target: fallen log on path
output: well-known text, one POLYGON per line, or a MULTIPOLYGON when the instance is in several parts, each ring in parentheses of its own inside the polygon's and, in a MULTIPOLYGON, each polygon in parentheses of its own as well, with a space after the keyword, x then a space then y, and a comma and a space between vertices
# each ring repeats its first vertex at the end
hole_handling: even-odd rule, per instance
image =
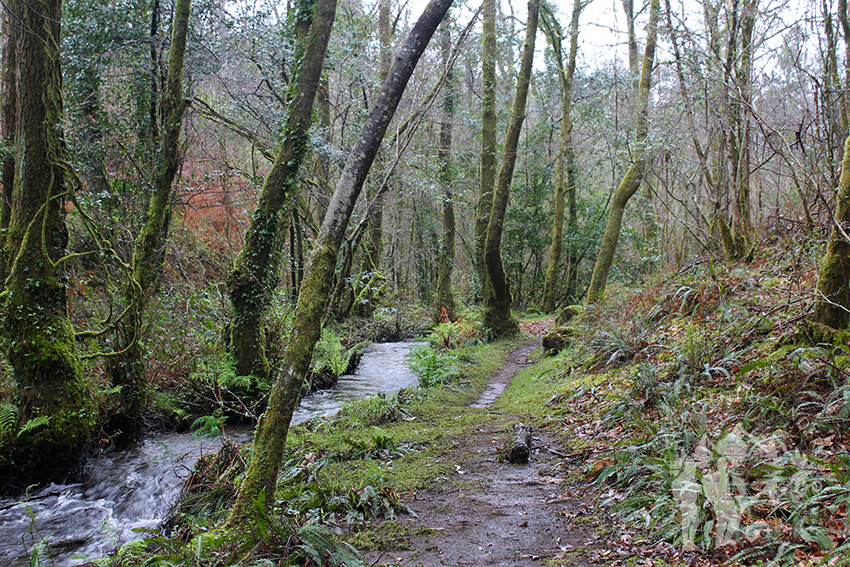
POLYGON ((530 427, 526 426, 519 421, 514 424, 512 436, 507 439, 503 445, 502 454, 506 461, 514 464, 528 463, 530 456, 532 436, 532 431, 530 427))

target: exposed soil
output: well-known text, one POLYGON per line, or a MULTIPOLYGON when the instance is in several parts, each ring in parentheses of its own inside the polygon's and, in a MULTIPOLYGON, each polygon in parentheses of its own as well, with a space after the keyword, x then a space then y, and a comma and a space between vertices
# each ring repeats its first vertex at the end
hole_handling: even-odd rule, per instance
MULTIPOLYGON (((454 478, 446 479, 445 485, 432 492, 419 492, 404 499, 417 515, 400 517, 405 536, 382 542, 382 550, 367 554, 367 564, 390 566, 487 566, 590 565, 596 536, 592 526, 597 510, 583 498, 587 490, 585 483, 572 473, 554 438, 542 430, 534 431, 532 456, 529 463, 520 465, 501 462, 498 449, 509 435, 514 421, 522 421, 523 416, 502 414, 488 409, 487 425, 477 430, 456 449, 458 458, 454 478)), ((538 344, 526 344, 511 352, 502 371, 495 377, 474 407, 489 408, 503 391, 514 375, 528 363, 528 357, 538 344)))

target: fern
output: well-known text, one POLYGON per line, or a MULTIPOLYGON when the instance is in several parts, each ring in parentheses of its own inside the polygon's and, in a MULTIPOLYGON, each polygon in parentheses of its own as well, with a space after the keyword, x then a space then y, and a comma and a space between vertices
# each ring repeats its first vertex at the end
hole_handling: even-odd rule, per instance
POLYGON ((254 381, 251 375, 240 376, 232 372, 219 374, 218 380, 221 385, 227 388, 245 390, 250 389, 254 381))
POLYGON ((53 564, 50 555, 50 549, 46 539, 44 537, 34 545, 30 553, 28 560, 29 567, 40 567, 43 565, 53 564))
POLYGON ((224 416, 220 408, 216 408, 212 415, 201 416, 194 421, 191 427, 194 431, 192 437, 215 437, 221 435, 228 416, 224 416))
POLYGON ((831 567, 850 567, 850 538, 841 545, 832 550, 823 560, 821 564, 824 565, 828 565, 831 567))
POLYGON ((18 433, 18 437, 35 429, 39 427, 44 426, 48 424, 51 416, 39 416, 29 420, 23 425, 18 433))
POLYGON ((0 434, 6 435, 10 435, 15 431, 17 423, 18 413, 17 407, 15 405, 7 403, 0 403, 0 434))
POLYGON ((307 557, 320 565, 325 565, 353 567, 362 567, 363 563, 354 548, 347 543, 338 541, 335 533, 329 528, 315 524, 306 524, 297 530, 296 537, 301 543, 295 547, 307 557))

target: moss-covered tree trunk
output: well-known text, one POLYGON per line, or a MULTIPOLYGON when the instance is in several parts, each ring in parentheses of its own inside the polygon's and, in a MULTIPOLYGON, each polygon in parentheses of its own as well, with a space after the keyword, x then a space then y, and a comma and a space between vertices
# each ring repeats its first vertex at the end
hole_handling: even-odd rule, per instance
POLYGON ((258 423, 254 438, 252 458, 227 522, 230 527, 241 528, 254 517, 254 503, 264 494, 267 508, 273 502, 277 477, 292 415, 313 354, 313 350, 321 332, 321 323, 332 288, 338 253, 355 204, 397 106, 420 57, 453 0, 431 0, 405 41, 347 160, 307 263, 305 278, 300 291, 291 333, 284 357, 286 365, 272 387, 268 407, 258 423))
POLYGON ((482 9, 482 128, 481 132, 482 140, 480 163, 480 185, 475 218, 475 241, 474 260, 483 298, 487 278, 485 258, 485 247, 488 223, 491 215, 497 170, 497 148, 496 133, 497 127, 496 104, 496 0, 483 0, 482 9))
POLYGON ((441 45, 442 65, 446 68, 446 72, 437 161, 439 169, 438 179, 443 191, 442 202, 442 212, 443 230, 438 261, 438 272, 435 307, 435 318, 437 322, 454 321, 456 317, 455 310, 456 306, 452 286, 452 275, 454 266, 455 252, 456 224, 452 183, 451 158, 452 136, 455 99, 454 86, 454 76, 451 70, 451 41, 448 20, 442 26, 441 45))
MULTIPOLYGON (((833 216, 833 224, 825 252, 820 262, 816 292, 816 301, 810 323, 812 338, 817 342, 835 342, 837 334, 847 328, 850 323, 850 231, 848 227, 850 223, 850 135, 847 136, 844 147, 839 182, 836 192, 833 216)), ((839 18, 845 31, 850 31, 848 20, 846 0, 841 0, 839 4, 839 18)), ((845 43, 848 55, 850 53, 850 37, 845 33, 845 43)))
MULTIPOLYGON (((270 369, 265 350, 265 335, 262 322, 268 306, 278 284, 283 240, 287 230, 287 206, 296 195, 299 185, 299 169, 309 146, 308 132, 311 122, 314 102, 321 80, 325 55, 336 11, 336 0, 315 0, 315 10, 300 65, 300 69, 291 99, 286 131, 273 165, 264 181, 257 207, 252 216, 242 250, 229 277, 230 297, 234 312, 230 330, 230 351, 234 358, 237 374, 254 376, 263 381, 270 377, 270 369)), ((312 6, 313 0, 301 0, 312 6)))
MULTIPOLYGON (((558 64, 558 74, 562 89, 561 114, 561 145, 556 163, 555 196, 551 243, 545 280, 542 307, 543 311, 548 313, 554 311, 556 306, 562 252, 565 215, 568 204, 570 227, 574 228, 576 221, 576 196, 577 172, 572 137, 572 87, 576 64, 578 45, 579 19, 584 6, 581 0, 574 0, 570 29, 570 49, 566 65, 564 63, 560 26, 548 9, 544 13, 544 26, 558 64)), ((568 272, 568 280, 575 272, 577 255, 574 250, 570 250, 568 272)))
MULTIPOLYGON (((2 144, 5 156, 2 160, 2 178, 0 178, 0 251, 4 250, 4 243, 11 216, 11 202, 15 173, 15 160, 14 151, 17 111, 17 53, 19 42, 20 16, 13 11, 21 8, 22 4, 18 2, 10 2, 2 12, 2 71, 2 82, 0 94, 0 131, 2 131, 2 144)), ((0 287, 7 277, 10 259, 0 252, 0 287)))
POLYGON ((110 425, 121 443, 133 442, 139 437, 141 423, 141 415, 150 399, 145 373, 145 351, 141 337, 149 299, 155 289, 163 258, 173 191, 173 185, 181 164, 180 137, 183 116, 187 103, 183 98, 182 80, 191 4, 191 0, 176 0, 165 88, 160 106, 163 118, 159 151, 157 155, 153 189, 142 229, 135 242, 131 262, 132 278, 125 284, 124 294, 127 310, 122 349, 107 365, 113 386, 120 386, 120 409, 110 418, 110 425))
MULTIPOLYGON (((383 231, 384 197, 382 187, 374 185, 368 193, 370 204, 368 211, 368 228, 365 240, 365 256, 363 264, 363 272, 360 279, 360 288, 355 290, 353 310, 356 315, 369 318, 373 315, 379 294, 378 290, 385 280, 380 270, 383 248, 383 231)), ((380 49, 379 68, 378 74, 379 82, 383 83, 389 73, 392 63, 391 45, 392 37, 392 30, 389 0, 381 0, 379 6, 378 32, 380 49)), ((379 153, 377 160, 379 166, 385 161, 379 153)), ((390 179, 384 179, 382 183, 388 183, 390 179)))
POLYGON ((850 227, 850 136, 848 136, 844 148, 839 186, 836 193, 833 225, 828 243, 820 264, 816 289, 816 301, 813 315, 811 319, 816 335, 814 340, 830 342, 836 333, 846 328, 850 322, 850 235, 847 227, 850 227))
POLYGON ((596 303, 603 299, 607 280, 616 250, 626 205, 640 187, 651 161, 648 150, 645 146, 648 132, 648 113, 652 71, 656 46, 659 0, 651 0, 649 18, 647 25, 647 36, 638 89, 636 121, 634 144, 635 148, 633 152, 637 157, 626 173, 612 196, 606 227, 602 240, 586 298, 586 303, 596 303))
POLYGON ((740 24, 741 36, 740 54, 737 60, 735 88, 740 99, 736 101, 734 117, 738 143, 736 174, 734 181, 733 218, 733 238, 736 244, 736 253, 739 258, 745 258, 752 241, 752 227, 750 197, 751 114, 750 109, 752 93, 753 42, 756 18, 758 10, 758 1, 754 0, 741 4, 740 24))
POLYGON ((540 0, 529 0, 526 34, 512 109, 504 146, 501 166, 494 196, 485 245, 485 263, 486 267, 484 325, 495 338, 507 337, 516 334, 519 330, 518 324, 511 314, 512 298, 501 255, 501 240, 520 135, 525 116, 525 110, 533 62, 534 49, 539 17, 540 0))
POLYGON ((80 462, 83 446, 89 441, 95 417, 92 398, 86 388, 75 344, 74 334, 66 310, 66 281, 61 262, 67 242, 65 219, 66 168, 62 139, 62 77, 60 67, 60 27, 62 8, 60 0, 8 0, 3 6, 16 15, 18 46, 16 61, 17 93, 15 175, 11 199, 11 211, 4 253, 11 263, 4 293, 2 336, 17 386, 18 423, 21 434, 1 437, 0 476, 28 482, 64 480, 80 462))

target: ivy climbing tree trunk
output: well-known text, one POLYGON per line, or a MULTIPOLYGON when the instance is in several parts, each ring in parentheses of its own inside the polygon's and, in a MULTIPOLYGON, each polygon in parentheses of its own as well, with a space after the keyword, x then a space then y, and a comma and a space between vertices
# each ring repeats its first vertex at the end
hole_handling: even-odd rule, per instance
POLYGON ((232 528, 244 527, 254 517, 254 502, 262 500, 267 508, 273 503, 277 477, 292 415, 310 363, 315 345, 321 333, 321 322, 331 292, 338 253, 357 198, 402 95, 419 59, 451 4, 452 0, 431 0, 405 41, 348 157, 307 263, 305 277, 300 291, 292 328, 284 359, 287 363, 271 389, 268 407, 258 423, 254 439, 251 461, 226 523, 232 528))
POLYGON ((651 88, 651 78, 656 46, 659 11, 659 0, 651 0, 644 57, 642 62, 637 97, 636 122, 633 153, 637 156, 634 162, 629 168, 612 196, 607 223, 585 301, 590 304, 600 302, 603 298, 608 276, 616 250, 626 205, 640 187, 651 161, 648 150, 645 146, 648 132, 648 119, 649 99, 651 88))
POLYGON ((438 180, 443 189, 442 208, 443 231, 438 262, 438 274, 436 294, 436 322, 455 321, 455 301, 452 289, 452 275, 454 266, 456 226, 452 185, 451 154, 453 121, 455 100, 454 85, 454 76, 451 70, 451 40, 448 19, 443 25, 441 37, 441 45, 442 63, 447 70, 444 91, 437 162, 439 167, 438 180))
POLYGON ((480 176, 480 186, 475 219, 475 265, 483 295, 486 280, 485 247, 488 223, 491 215, 497 168, 497 150, 496 131, 497 127, 496 104, 496 0, 483 0, 482 11, 482 24, 483 30, 482 47, 482 137, 480 176))
POLYGON ((15 172, 8 229, 3 252, 10 264, 1 311, 6 314, 2 322, 3 344, 14 372, 18 396, 18 432, 0 432, 0 477, 24 482, 61 481, 68 477, 80 462, 83 445, 89 441, 95 418, 92 398, 85 385, 72 327, 66 312, 66 283, 62 264, 68 236, 65 224, 66 169, 62 137, 62 76, 60 66, 60 35, 62 4, 60 0, 8 0, 3 7, 10 24, 17 27, 16 79, 17 85, 15 143, 15 172))
POLYGON ((538 24, 540 0, 529 0, 526 34, 510 119, 503 151, 502 162, 493 199, 491 214, 487 229, 484 256, 486 268, 484 324, 494 338, 506 337, 516 334, 519 330, 518 324, 511 314, 511 306, 512 298, 501 255, 501 240, 520 135, 525 116, 525 111, 533 62, 535 42, 538 24))
MULTIPOLYGON (((290 105, 286 130, 274 163, 264 181, 257 207, 252 216, 242 250, 229 277, 230 297, 234 313, 230 329, 230 349, 239 375, 252 375, 263 382, 271 376, 265 349, 266 340, 262 322, 278 282, 283 240, 288 228, 286 208, 298 192, 299 177, 298 172, 309 147, 308 133, 312 117, 314 103, 321 79, 327 47, 336 13, 337 0, 315 0, 314 13, 290 105)), ((313 0, 301 0, 312 6, 313 0)))
MULTIPOLYGON (((572 88, 576 65, 580 14, 585 6, 581 0, 574 0, 570 29, 570 49, 565 66, 561 38, 561 28, 553 14, 546 8, 543 13, 544 28, 556 57, 559 79, 562 87, 561 116, 561 144, 556 164, 555 187, 555 197, 551 245, 544 287, 542 306, 543 311, 549 313, 554 311, 556 306, 563 240, 565 210, 569 205, 569 222, 571 228, 575 228, 576 218, 576 199, 577 171, 572 136, 572 88)), ((568 280, 567 293, 576 270, 575 261, 577 255, 572 249, 569 255, 568 280)))
POLYGON ((121 386, 119 396, 121 404, 119 410, 111 417, 110 424, 121 444, 136 441, 140 433, 141 415, 150 398, 145 373, 145 351, 141 338, 148 303, 156 286, 164 253, 164 247, 170 216, 174 181, 181 165, 180 136, 183 116, 187 103, 183 96, 182 80, 191 5, 191 0, 177 0, 175 5, 165 87, 160 105, 163 118, 160 146, 155 163, 154 186, 142 229, 134 244, 131 263, 132 277, 125 285, 124 294, 127 310, 122 349, 107 365, 113 386, 121 386))

